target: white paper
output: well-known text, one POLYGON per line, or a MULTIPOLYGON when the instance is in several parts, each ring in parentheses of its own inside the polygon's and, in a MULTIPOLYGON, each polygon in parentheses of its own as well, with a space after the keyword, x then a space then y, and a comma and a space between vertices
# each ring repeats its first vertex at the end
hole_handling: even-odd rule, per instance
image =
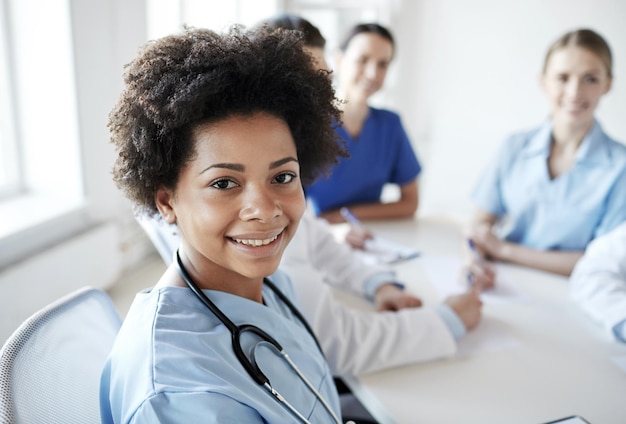
POLYGON ((365 242, 365 249, 361 252, 365 261, 369 263, 382 263, 389 264, 411 259, 419 256, 419 252, 413 248, 386 238, 378 236, 376 236, 372 239, 370 239, 365 242))
MULTIPOLYGON (((420 259, 420 263, 428 275, 430 281, 437 289, 443 298, 454 295, 466 292, 468 288, 467 282, 460 276, 462 264, 459 256, 446 256, 424 255, 420 259)), ((495 288, 484 291, 481 295, 481 299, 485 302, 524 302, 529 300, 529 296, 518 289, 511 281, 505 271, 496 267, 496 278, 495 288)))

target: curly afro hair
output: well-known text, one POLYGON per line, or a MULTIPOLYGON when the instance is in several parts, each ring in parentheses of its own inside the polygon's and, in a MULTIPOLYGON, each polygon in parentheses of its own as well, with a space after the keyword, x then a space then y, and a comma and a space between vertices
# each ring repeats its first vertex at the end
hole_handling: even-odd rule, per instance
POLYGON ((141 47, 137 56, 125 69, 124 78, 125 86, 118 101, 108 117, 111 140, 119 152, 113 168, 113 178, 118 187, 135 203, 137 214, 157 214, 154 198, 159 187, 175 188, 181 168, 196 154, 191 132, 199 125, 218 121, 236 115, 248 116, 258 112, 268 113, 285 121, 294 138, 301 169, 301 178, 305 187, 321 175, 327 174, 340 156, 347 157, 344 147, 336 135, 333 127, 340 124, 340 116, 333 88, 326 72, 314 69, 310 57, 303 49, 301 37, 297 32, 264 27, 251 30, 235 25, 222 35, 205 29, 186 28, 182 33, 168 36, 147 43, 141 47))

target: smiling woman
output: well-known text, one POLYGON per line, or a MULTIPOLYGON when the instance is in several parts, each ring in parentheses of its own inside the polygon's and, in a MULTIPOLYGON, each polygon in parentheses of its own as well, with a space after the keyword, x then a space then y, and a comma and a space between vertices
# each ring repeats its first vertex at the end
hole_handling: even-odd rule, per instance
POLYGON ((284 250, 293 236, 305 208, 303 185, 330 167, 343 152, 334 135, 332 123, 339 115, 330 81, 325 73, 314 71, 296 33, 265 29, 249 31, 234 26, 227 34, 192 29, 148 43, 125 71, 125 89, 110 116, 111 138, 119 153, 114 169, 114 180, 144 215, 158 213, 167 223, 176 223, 182 240, 174 261, 153 288, 139 293, 131 306, 102 376, 101 399, 103 422, 200 422, 285 422, 291 415, 303 422, 339 422, 338 399, 332 376, 312 333, 292 302, 293 292, 289 278, 277 270, 284 250))
MULTIPOLYGON (((610 90, 613 72, 611 52, 607 42, 597 33, 586 28, 568 32, 555 41, 548 50, 540 80, 551 111, 551 119, 538 128, 513 135, 502 146, 496 159, 485 171, 473 194, 473 199, 477 208, 470 237, 479 251, 490 259, 511 262, 568 276, 590 241, 610 231, 626 219, 626 147, 608 136, 593 116, 601 98, 610 90), (506 219, 508 224, 500 238, 492 230, 506 219)), ((475 259, 469 266, 479 285, 487 288, 493 284, 494 275, 489 266, 475 259)))
POLYGON ((160 213, 168 223, 176 222, 182 238, 183 261, 194 265, 192 274, 197 282, 205 287, 225 291, 260 302, 262 279, 277 269, 284 250, 294 233, 305 207, 295 144, 288 126, 282 119, 264 113, 256 113, 251 116, 233 116, 217 122, 199 126, 193 132, 196 154, 180 171, 176 191, 163 187, 157 191, 156 202, 160 213))

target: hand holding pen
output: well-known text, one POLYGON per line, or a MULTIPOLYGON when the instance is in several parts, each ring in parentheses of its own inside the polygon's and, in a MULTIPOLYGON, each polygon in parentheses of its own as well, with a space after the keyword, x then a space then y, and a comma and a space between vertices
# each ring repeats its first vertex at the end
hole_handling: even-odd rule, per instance
POLYGON ((468 285, 472 288, 475 288, 481 291, 491 288, 495 285, 495 273, 493 269, 484 258, 472 238, 468 238, 467 240, 469 255, 470 253, 470 262, 467 268, 465 277, 468 285))
POLYGON ((350 223, 350 229, 345 238, 346 242, 356 249, 364 249, 367 240, 375 238, 373 234, 363 227, 358 218, 346 207, 342 207, 339 212, 349 225, 350 223))

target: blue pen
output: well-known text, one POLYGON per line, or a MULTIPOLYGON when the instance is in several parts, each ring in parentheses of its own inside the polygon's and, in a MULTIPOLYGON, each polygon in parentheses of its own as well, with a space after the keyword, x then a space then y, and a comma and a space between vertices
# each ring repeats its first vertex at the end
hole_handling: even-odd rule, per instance
MULTIPOLYGON (((483 259, 481 255, 478 251, 475 245, 475 244, 471 238, 468 238, 468 244, 470 251, 471 254, 474 260, 480 264, 484 263, 483 262, 483 259)), ((475 277, 473 273, 470 271, 468 271, 467 276, 467 281, 470 286, 473 286, 475 281, 475 277)))
POLYGON ((350 224, 356 227, 362 227, 360 220, 346 207, 342 207, 341 209, 340 207, 340 213, 345 220, 350 224))

